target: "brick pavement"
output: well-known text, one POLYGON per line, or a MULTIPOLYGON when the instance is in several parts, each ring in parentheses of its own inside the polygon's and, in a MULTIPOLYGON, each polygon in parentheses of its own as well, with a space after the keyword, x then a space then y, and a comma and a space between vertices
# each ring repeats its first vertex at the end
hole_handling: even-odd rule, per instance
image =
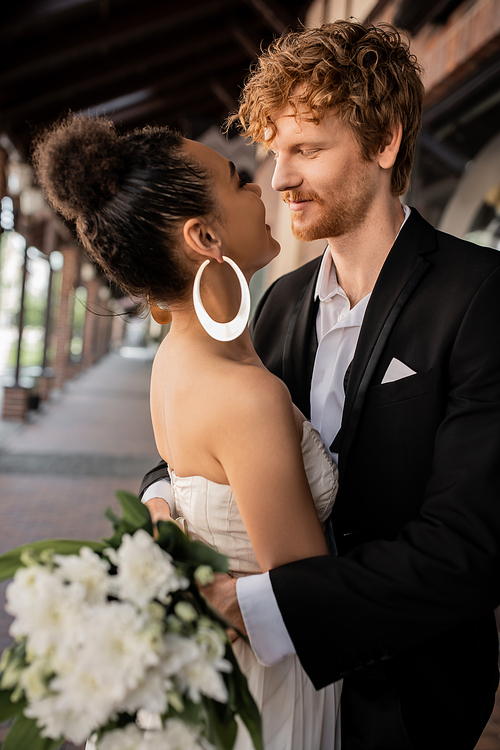
MULTIPOLYGON (((116 354, 111 354, 65 386, 64 391, 27 425, 0 424, 0 553, 31 540, 59 537, 64 538, 98 539, 110 532, 110 524, 102 514, 107 506, 119 508, 113 493, 119 489, 137 492, 143 474, 158 460, 149 416, 149 386, 151 359, 123 358, 116 354)), ((3 611, 6 583, 0 586, 0 651, 7 646, 10 617, 3 611)), ((0 743, 6 730, 0 728, 0 743)), ((74 747, 67 742, 66 750, 74 747)))
MULTIPOLYGON (((32 423, 21 426, 0 423, 0 552, 32 540, 54 537, 97 539, 109 532, 109 525, 102 512, 108 505, 118 508, 113 494, 118 488, 136 492, 142 475, 157 459, 149 414, 149 394, 150 360, 125 359, 113 353, 69 384, 55 403, 50 403, 32 423)), ((494 713, 475 750, 500 750, 500 693, 494 713)), ((3 610, 5 583, 0 588, 0 651, 8 644, 9 618, 3 610)), ((0 742, 5 731, 0 727, 0 742)), ((75 748, 67 743, 65 749, 75 748)))

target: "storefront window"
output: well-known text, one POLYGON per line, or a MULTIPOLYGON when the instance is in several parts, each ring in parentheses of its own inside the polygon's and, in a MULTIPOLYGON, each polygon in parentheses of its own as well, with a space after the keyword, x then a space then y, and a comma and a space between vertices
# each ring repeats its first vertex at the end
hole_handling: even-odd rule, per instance
POLYGON ((20 364, 24 376, 37 377, 42 373, 43 354, 45 337, 46 316, 50 270, 50 265, 46 256, 35 248, 30 246, 27 251, 27 268, 24 305, 24 314, 20 364))
POLYGON ((19 319, 21 304, 25 250, 26 243, 23 236, 14 231, 4 231, 0 238, 0 374, 3 385, 10 385, 14 383, 17 354, 19 330, 19 319))
POLYGON ((73 315, 73 324, 72 337, 70 347, 70 359, 72 363, 79 363, 82 357, 83 345, 83 334, 87 302, 87 289, 83 286, 79 286, 75 291, 75 297, 73 315))

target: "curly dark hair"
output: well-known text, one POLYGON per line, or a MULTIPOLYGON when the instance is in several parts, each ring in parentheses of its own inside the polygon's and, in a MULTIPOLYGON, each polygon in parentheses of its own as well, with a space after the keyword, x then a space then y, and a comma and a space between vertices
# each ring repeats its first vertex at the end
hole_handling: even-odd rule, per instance
POLYGON ((210 175, 182 149, 182 135, 168 128, 147 127, 120 136, 110 120, 72 114, 43 133, 35 142, 32 158, 38 180, 50 205, 65 218, 75 221, 77 235, 90 256, 120 287, 133 296, 167 302, 185 299, 190 277, 183 259, 178 250, 180 221, 187 218, 215 214, 216 210, 210 175))
POLYGON ((339 20, 319 27, 286 34, 277 40, 260 56, 246 83, 241 96, 239 110, 229 117, 227 126, 239 121, 242 131, 254 141, 266 145, 277 135, 272 118, 289 103, 297 111, 298 105, 305 105, 310 112, 312 121, 318 123, 326 111, 333 109, 344 123, 349 126, 359 144, 363 157, 370 160, 384 142, 388 131, 401 122, 403 134, 400 150, 393 169, 391 189, 394 195, 402 195, 408 188, 416 140, 420 128, 424 87, 420 78, 421 68, 397 29, 388 24, 373 26, 351 21, 339 20))

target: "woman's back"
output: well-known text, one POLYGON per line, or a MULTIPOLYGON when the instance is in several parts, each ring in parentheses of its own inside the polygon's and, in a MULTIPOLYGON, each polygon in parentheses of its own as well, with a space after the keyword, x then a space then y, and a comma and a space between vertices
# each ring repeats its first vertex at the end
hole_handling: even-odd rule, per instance
POLYGON ((326 543, 317 516, 303 464, 301 446, 303 417, 293 406, 287 387, 264 368, 253 351, 249 338, 242 347, 215 344, 192 332, 171 332, 162 344, 155 359, 151 384, 151 411, 158 451, 178 477, 200 476, 220 485, 231 485, 239 512, 262 570, 297 559, 327 553, 326 543))
MULTIPOLYGON (((262 364, 258 357, 242 359, 215 352, 212 342, 201 342, 188 336, 174 338, 170 333, 163 341, 154 360, 151 381, 151 414, 158 451, 170 467, 174 468, 179 476, 200 475, 222 484, 228 484, 226 473, 218 460, 214 456, 214 432, 229 427, 232 420, 228 408, 232 402, 248 398, 257 388, 264 397, 263 389, 270 388, 273 380, 280 389, 285 387, 262 364)), ((299 440, 300 425, 297 421, 297 436, 299 440)))

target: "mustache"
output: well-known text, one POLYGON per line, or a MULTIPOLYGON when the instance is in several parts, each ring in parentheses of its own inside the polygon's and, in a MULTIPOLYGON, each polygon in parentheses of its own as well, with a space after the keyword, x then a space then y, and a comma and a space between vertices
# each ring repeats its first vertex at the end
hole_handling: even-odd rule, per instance
POLYGON ((284 191, 281 195, 283 202, 288 203, 292 202, 309 201, 314 201, 318 203, 322 203, 323 202, 320 197, 316 193, 311 191, 306 193, 302 193, 295 191, 284 191))

